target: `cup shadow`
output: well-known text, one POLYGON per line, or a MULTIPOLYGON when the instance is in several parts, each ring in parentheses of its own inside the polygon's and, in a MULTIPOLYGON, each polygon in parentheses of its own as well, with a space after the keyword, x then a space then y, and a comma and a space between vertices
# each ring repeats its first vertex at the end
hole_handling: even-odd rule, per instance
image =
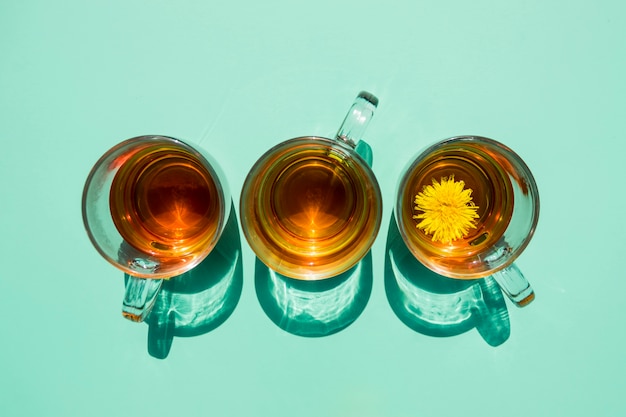
POLYGON ((314 281, 308 281, 289 278, 270 269, 257 258, 255 266, 255 285, 257 297, 264 312, 278 327, 292 334, 305 337, 322 337, 336 333, 346 328, 356 320, 367 305, 372 289, 372 257, 370 251, 366 256, 351 269, 335 277, 314 281))
MULTIPOLYGON (((225 322, 234 310, 240 298, 243 285, 242 249, 237 220, 234 206, 231 202, 230 216, 220 239, 209 255, 193 269, 183 274, 163 281, 161 289, 145 322, 149 326, 147 346, 149 355, 159 359, 165 359, 169 354, 174 337, 194 337, 210 332, 225 322)), ((125 274, 125 281, 129 278, 125 274)))
POLYGON ((386 246, 384 281, 388 301, 393 311, 404 324, 415 331, 432 337, 447 337, 459 335, 475 327, 486 343, 495 347, 505 342, 510 337, 510 325, 508 312, 503 294, 494 279, 490 277, 473 280, 460 280, 448 278, 433 272, 416 259, 406 246, 400 234, 394 215, 392 213, 386 246))

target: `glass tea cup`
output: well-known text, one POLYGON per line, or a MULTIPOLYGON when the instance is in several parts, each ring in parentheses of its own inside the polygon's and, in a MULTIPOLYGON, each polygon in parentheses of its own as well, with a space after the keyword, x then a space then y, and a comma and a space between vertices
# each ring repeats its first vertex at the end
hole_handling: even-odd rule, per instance
POLYGON ((360 140, 374 113, 379 100, 370 93, 361 92, 355 100, 334 139, 312 136, 299 137, 282 142, 269 150, 255 163, 244 182, 240 202, 240 213, 243 232, 250 246, 260 261, 270 269, 287 277, 304 280, 316 280, 334 277, 352 268, 368 253, 380 228, 382 209, 382 198, 378 183, 371 169, 371 151, 368 145, 360 140))
POLYGON ((108 262, 132 277, 126 288, 123 315, 131 320, 140 321, 147 315, 164 279, 174 277, 190 270, 204 259, 217 243, 228 220, 230 197, 226 183, 217 163, 207 154, 178 139, 164 136, 139 136, 122 142, 107 151, 95 164, 86 180, 82 200, 82 211, 85 228, 93 245, 108 262))
POLYGON ((474 279, 492 275, 509 298, 518 306, 525 306, 534 299, 534 291, 514 262, 526 247, 534 234, 539 214, 539 198, 537 186, 530 170, 521 158, 509 148, 494 140, 477 136, 460 136, 441 141, 423 150, 404 170, 398 186, 395 213, 403 240, 414 256, 427 267, 438 274, 455 279, 474 279))

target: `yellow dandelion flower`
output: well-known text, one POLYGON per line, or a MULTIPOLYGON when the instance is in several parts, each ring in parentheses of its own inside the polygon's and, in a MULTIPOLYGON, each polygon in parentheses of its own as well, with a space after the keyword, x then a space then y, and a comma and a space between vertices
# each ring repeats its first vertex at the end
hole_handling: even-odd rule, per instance
POLYGON ((413 210, 423 212, 412 217, 417 220, 421 220, 416 227, 428 235, 432 235, 432 241, 437 241, 443 243, 448 243, 467 236, 470 228, 476 228, 477 211, 479 207, 474 204, 471 197, 472 189, 465 189, 464 181, 455 181, 453 175, 449 177, 442 177, 440 183, 433 179, 432 184, 424 187, 422 191, 415 196, 414 204, 416 204, 413 210))

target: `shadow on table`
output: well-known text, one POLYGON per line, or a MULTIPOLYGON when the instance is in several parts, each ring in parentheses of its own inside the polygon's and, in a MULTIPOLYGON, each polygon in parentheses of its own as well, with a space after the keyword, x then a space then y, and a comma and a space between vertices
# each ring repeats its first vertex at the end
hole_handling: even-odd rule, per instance
POLYGON ((331 335, 344 329, 354 322, 363 311, 369 299, 372 288, 372 262, 371 251, 355 266, 346 272, 335 277, 314 281, 309 281, 294 279, 281 275, 270 269, 257 258, 255 268, 255 286, 258 299, 267 316, 280 328, 292 334, 307 337, 319 337, 331 335))
POLYGON ((496 282, 490 277, 474 280, 460 280, 447 278, 433 272, 420 263, 407 248, 399 232, 394 214, 392 215, 388 234, 385 258, 385 287, 388 300, 393 311, 403 323, 415 331, 429 336, 442 337, 454 336, 475 328, 487 343, 492 346, 499 346, 510 337, 510 326, 508 312, 502 292, 496 282))
POLYGON ((201 335, 211 331, 223 323, 233 312, 239 300, 242 290, 243 279, 240 236, 234 207, 232 204, 228 222, 220 239, 210 254, 195 268, 183 274, 163 281, 161 289, 150 312, 144 321, 149 325, 148 338, 148 353, 155 358, 164 359, 168 356, 174 337, 191 337, 201 335))

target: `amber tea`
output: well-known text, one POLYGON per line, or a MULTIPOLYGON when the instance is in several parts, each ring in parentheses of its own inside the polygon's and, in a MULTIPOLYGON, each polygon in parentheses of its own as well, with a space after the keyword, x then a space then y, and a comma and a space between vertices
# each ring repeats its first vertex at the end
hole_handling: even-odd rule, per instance
POLYGON ((317 279, 342 272, 356 263, 370 247, 380 225, 380 193, 373 175, 344 150, 342 146, 321 138, 299 138, 284 143, 271 150, 260 159, 250 173, 242 191, 241 211, 243 228, 254 251, 270 268, 284 275, 305 279, 317 279))
POLYGON ((113 179, 109 197, 111 215, 116 228, 127 244, 139 251, 155 258, 162 264, 169 262, 180 262, 182 258, 191 259, 211 244, 221 225, 223 205, 219 187, 213 178, 214 174, 191 152, 167 142, 154 144, 131 154, 124 161, 113 179))
POLYGON ((483 262, 493 248, 500 244, 512 218, 515 201, 514 185, 511 179, 512 167, 496 148, 467 141, 445 143, 433 148, 412 165, 404 175, 399 196, 397 213, 405 241, 419 259, 436 271, 448 276, 457 277, 457 270, 469 278, 482 273, 485 267, 483 262))

